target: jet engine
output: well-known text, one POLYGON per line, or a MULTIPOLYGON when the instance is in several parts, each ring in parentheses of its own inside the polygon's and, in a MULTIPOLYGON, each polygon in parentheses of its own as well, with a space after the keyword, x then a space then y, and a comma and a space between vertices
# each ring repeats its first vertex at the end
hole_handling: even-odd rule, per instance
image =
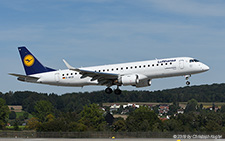
POLYGON ((138 87, 143 87, 150 86, 151 84, 151 82, 147 76, 140 74, 132 74, 130 75, 126 75, 120 76, 120 79, 119 77, 118 82, 125 86, 130 85, 138 87))
POLYGON ((139 83, 139 79, 137 74, 133 74, 131 75, 125 75, 120 77, 119 79, 119 83, 123 84, 124 86, 131 85, 137 85, 135 84, 139 83))
POLYGON ((151 80, 147 79, 143 80, 142 80, 135 86, 138 88, 144 87, 151 86, 151 80))

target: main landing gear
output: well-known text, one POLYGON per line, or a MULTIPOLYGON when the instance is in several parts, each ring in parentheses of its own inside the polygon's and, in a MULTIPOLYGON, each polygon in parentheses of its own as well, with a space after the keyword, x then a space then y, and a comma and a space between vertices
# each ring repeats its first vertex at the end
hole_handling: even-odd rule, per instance
POLYGON ((186 75, 185 78, 187 81, 186 80, 186 85, 189 86, 190 85, 190 81, 187 80, 192 76, 190 75, 186 75))
MULTIPOLYGON (((120 95, 122 92, 119 88, 119 86, 116 87, 118 88, 114 90, 114 92, 116 95, 120 95)), ((113 92, 112 88, 109 87, 105 89, 105 93, 110 94, 113 92)))
POLYGON ((114 91, 109 87, 105 89, 105 93, 110 94, 114 91))

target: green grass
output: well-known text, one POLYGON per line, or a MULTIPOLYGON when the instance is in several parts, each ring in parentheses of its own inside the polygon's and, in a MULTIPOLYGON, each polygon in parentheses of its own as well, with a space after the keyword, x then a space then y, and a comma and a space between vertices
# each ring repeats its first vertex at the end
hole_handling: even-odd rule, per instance
MULTIPOLYGON (((14 126, 6 126, 7 129, 14 129, 14 126)), ((26 127, 24 126, 19 126, 19 129, 24 129, 26 127)))
MULTIPOLYGON (((24 116, 22 115, 26 112, 24 111, 20 112, 16 112, 16 118, 19 118, 20 116, 24 116)), ((32 118, 34 116, 30 114, 29 113, 28 119, 32 118)))
POLYGON ((16 116, 18 119, 21 115, 22 117, 25 112, 24 111, 22 112, 16 112, 16 116))

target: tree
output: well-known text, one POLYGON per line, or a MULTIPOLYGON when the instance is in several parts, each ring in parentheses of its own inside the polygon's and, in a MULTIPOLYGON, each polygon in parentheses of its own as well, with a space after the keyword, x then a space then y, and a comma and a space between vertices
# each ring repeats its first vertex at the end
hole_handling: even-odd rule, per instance
POLYGON ((113 130, 117 132, 126 131, 127 130, 126 123, 124 119, 120 119, 116 121, 113 123, 113 130))
POLYGON ((213 121, 211 120, 207 122, 206 127, 207 131, 213 132, 214 131, 218 131, 222 128, 221 127, 216 121, 213 121))
POLYGON ((29 114, 28 112, 24 112, 23 115, 23 116, 26 120, 27 118, 28 120, 29 114))
POLYGON ((169 131, 173 131, 177 132, 178 131, 182 131, 183 124, 182 126, 182 124, 179 120, 175 119, 168 119, 170 120, 166 120, 164 123, 164 130, 169 131))
POLYGON ((112 125, 112 124, 114 120, 114 119, 113 115, 108 112, 105 117, 105 121, 110 125, 112 125))
POLYGON ((225 105, 222 105, 221 108, 220 112, 223 113, 225 113, 225 105))
POLYGON ((26 127, 28 129, 32 130, 37 128, 40 124, 40 123, 37 118, 33 117, 32 118, 28 120, 26 127))
POLYGON ((7 123, 9 116, 10 111, 7 105, 5 105, 5 100, 1 98, 0 99, 0 129, 3 129, 7 123))
POLYGON ((94 131, 92 130, 97 131, 103 131, 105 128, 106 124, 105 120, 103 116, 104 111, 101 109, 100 108, 100 107, 95 104, 90 104, 88 107, 87 105, 83 107, 83 109, 80 114, 81 120, 80 118, 79 123, 83 124, 83 125, 87 126, 87 130, 94 131))
POLYGON ((12 119, 10 120, 15 119, 16 119, 16 113, 13 111, 11 111, 9 115, 9 119, 12 119))
POLYGON ((198 104, 198 102, 194 99, 190 99, 192 100, 189 100, 185 109, 185 113, 196 111, 197 111, 198 106, 197 108, 198 104))
POLYGON ((199 108, 200 108, 201 111, 203 108, 203 104, 201 103, 199 108))
POLYGON ((173 102, 173 104, 169 106, 169 113, 167 114, 172 115, 176 114, 178 109, 180 108, 179 103, 180 102, 173 102))
POLYGON ((14 130, 18 131, 19 129, 19 119, 15 119, 14 123, 13 127, 14 125, 14 130))
POLYGON ((46 121, 51 122, 49 121, 54 121, 55 118, 54 115, 50 114, 49 113, 46 117, 46 121))
POLYGON ((51 102, 43 100, 39 101, 38 101, 35 106, 34 109, 35 109, 34 116, 37 117, 40 122, 45 122, 47 120, 46 117, 47 115, 52 114, 53 116, 53 104, 52 106, 51 102))
POLYGON ((128 129, 128 131, 146 131, 144 132, 148 131, 152 131, 153 129, 153 125, 156 123, 160 123, 161 125, 161 122, 157 116, 154 112, 155 111, 153 111, 147 107, 144 107, 142 106, 138 109, 137 109, 130 114, 126 120, 126 124, 128 129))

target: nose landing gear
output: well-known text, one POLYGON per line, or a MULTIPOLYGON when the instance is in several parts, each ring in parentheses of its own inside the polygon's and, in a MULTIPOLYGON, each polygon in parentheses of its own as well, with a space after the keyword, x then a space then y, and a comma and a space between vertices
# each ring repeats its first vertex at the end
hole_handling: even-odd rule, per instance
POLYGON ((187 81, 186 80, 186 85, 189 86, 190 85, 190 81, 187 80, 192 76, 190 75, 186 75, 185 78, 187 81))
POLYGON ((186 85, 188 85, 189 87, 190 83, 189 81, 188 81, 186 81, 186 85))

